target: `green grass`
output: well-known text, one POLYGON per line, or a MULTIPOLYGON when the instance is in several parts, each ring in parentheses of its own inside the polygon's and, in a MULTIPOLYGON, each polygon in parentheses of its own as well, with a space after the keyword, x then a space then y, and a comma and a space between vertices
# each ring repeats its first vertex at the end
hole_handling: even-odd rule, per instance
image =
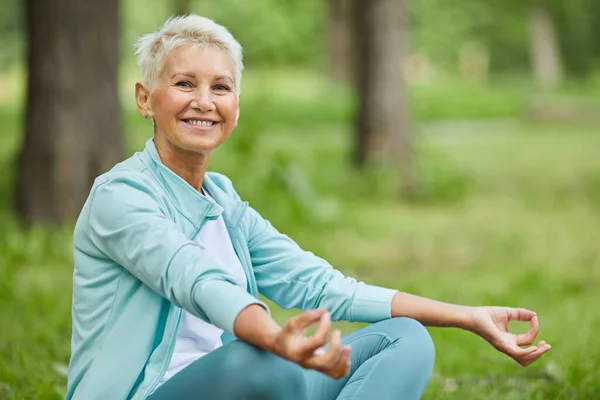
MULTIPOLYGON (((345 273, 374 284, 396 288, 440 300, 462 304, 522 306, 536 310, 540 316, 541 338, 554 345, 552 351, 536 364, 524 369, 474 335, 454 329, 430 329, 437 348, 436 372, 424 399, 600 399, 600 344, 596 339, 600 330, 600 245, 600 127, 592 125, 532 125, 517 119, 475 122, 426 122, 418 125, 419 174, 424 183, 422 201, 412 205, 397 200, 393 172, 379 167, 360 174, 348 165, 351 131, 344 95, 339 93, 328 109, 339 110, 331 116, 319 108, 325 103, 314 81, 303 95, 297 81, 285 106, 273 105, 286 96, 278 92, 266 102, 249 94, 266 80, 285 80, 267 74, 267 78, 250 76, 239 131, 214 155, 213 168, 231 176, 240 194, 282 230, 345 273), (275 114, 287 108, 286 115, 275 114)), ((72 271, 70 226, 60 230, 38 228, 26 230, 18 225, 10 211, 12 164, 19 143, 20 117, 18 106, 1 106, 0 111, 0 216, 4 222, 0 226, 0 399, 50 399, 62 397, 66 388, 65 369, 69 359, 71 282, 72 271)), ((129 110, 125 116, 129 149, 139 149, 150 133, 150 126, 129 110)), ((434 92, 428 97, 452 107, 455 95, 434 92)), ((296 311, 274 310, 274 316, 282 323, 296 311)), ((464 116, 478 116, 464 100, 462 107, 464 116)), ((501 98, 512 88, 485 95, 501 98)), ((345 333, 361 325, 341 323, 345 333)), ((515 325, 515 332, 527 329, 524 325, 515 325)), ((526 92, 514 97, 527 98, 526 92)))

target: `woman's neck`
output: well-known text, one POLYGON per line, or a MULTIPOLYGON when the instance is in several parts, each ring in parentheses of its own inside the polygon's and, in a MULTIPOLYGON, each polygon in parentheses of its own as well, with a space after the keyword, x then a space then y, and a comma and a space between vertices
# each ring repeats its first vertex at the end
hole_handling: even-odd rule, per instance
POLYGON ((173 146, 163 135, 154 135, 154 142, 161 160, 163 164, 187 182, 190 186, 202 193, 202 185, 208 166, 211 154, 196 153, 180 149, 173 146))

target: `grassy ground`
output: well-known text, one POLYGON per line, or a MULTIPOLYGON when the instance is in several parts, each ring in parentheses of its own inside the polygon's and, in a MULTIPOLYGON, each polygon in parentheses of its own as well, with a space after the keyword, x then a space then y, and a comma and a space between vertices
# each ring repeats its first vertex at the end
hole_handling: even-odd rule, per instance
MULTIPOLYGON (((600 268, 600 127, 589 125, 532 125, 518 120, 424 122, 418 125, 419 172, 424 184, 422 201, 414 205, 397 201, 391 172, 378 168, 359 175, 347 163, 351 134, 346 119, 350 102, 319 103, 310 95, 296 95, 285 115, 274 113, 275 103, 262 104, 247 97, 240 128, 245 125, 213 159, 214 168, 231 176, 239 192, 282 230, 344 272, 371 283, 383 285, 450 302, 473 305, 505 305, 532 308, 540 314, 541 337, 554 347, 542 361, 523 369, 473 335, 453 329, 430 329, 437 347, 436 372, 424 399, 600 399, 600 344, 595 340, 600 330, 599 306, 600 268), (308 194, 313 200, 309 205, 303 200, 308 194), (330 111, 335 117, 323 116, 330 111)), ((0 226, 0 399, 54 399, 65 394, 65 371, 69 356, 71 273, 71 232, 68 226, 61 230, 37 228, 25 230, 18 226, 9 210, 13 161, 18 144, 20 113, 13 105, 0 106, 0 216, 4 222, 0 226)), ((149 134, 149 126, 128 110, 126 122, 129 148, 138 150, 149 134)), ((507 110, 517 109, 526 96, 511 89, 489 94, 488 99, 499 98, 507 110)), ((453 96, 419 91, 415 96, 422 101, 432 98, 431 104, 453 104, 453 96)), ((282 323, 295 312, 275 310, 274 315, 282 323)), ((247 87, 259 87, 266 77, 250 79, 247 87)), ((360 326, 356 324, 339 324, 345 333, 360 326)), ((464 112, 469 116, 481 116, 481 105, 479 110, 464 112)), ((515 331, 526 330, 525 325, 515 325, 515 331)))

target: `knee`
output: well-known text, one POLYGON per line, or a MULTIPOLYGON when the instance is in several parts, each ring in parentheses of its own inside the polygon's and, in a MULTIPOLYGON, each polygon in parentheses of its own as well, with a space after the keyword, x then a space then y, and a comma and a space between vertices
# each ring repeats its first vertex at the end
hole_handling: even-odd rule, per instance
POLYGON ((278 357, 271 353, 244 343, 244 349, 240 357, 236 357, 232 362, 240 363, 239 367, 243 368, 243 373, 247 382, 245 396, 250 399, 271 400, 285 399, 304 400, 307 398, 306 391, 306 386, 303 369, 299 366, 291 362, 278 357))
POLYGON ((424 367, 432 369, 435 359, 435 349, 433 341, 427 329, 419 322, 410 318, 399 317, 379 322, 378 324, 382 324, 382 329, 390 338, 394 342, 401 342, 409 347, 414 354, 421 360, 424 367))
MULTIPOLYGON (((304 400, 308 399, 305 375, 303 368, 296 364, 278 357, 274 355, 270 354, 271 359, 267 367, 266 373, 261 375, 263 379, 267 378, 268 392, 270 396, 269 399, 277 400, 282 399, 304 400)), ((261 398, 267 398, 265 395, 261 398)))

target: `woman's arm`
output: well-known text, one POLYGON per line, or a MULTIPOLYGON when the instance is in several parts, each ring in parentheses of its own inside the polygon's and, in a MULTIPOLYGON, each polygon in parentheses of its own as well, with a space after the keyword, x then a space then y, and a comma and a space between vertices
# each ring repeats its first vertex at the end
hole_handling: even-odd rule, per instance
POLYGON ((448 327, 456 327, 468 330, 472 321, 473 307, 449 304, 433 300, 402 292, 397 292, 392 299, 391 310, 392 317, 407 317, 415 319, 427 326, 448 327))
POLYGON ((272 352, 274 348, 274 344, 277 336, 281 333, 282 329, 271 317, 266 310, 259 306, 251 305, 242 310, 235 319, 234 326, 234 331, 235 335, 238 339, 242 340, 262 349, 272 352))
POLYGON ((524 366, 528 365, 535 361, 552 347, 548 344, 541 340, 537 345, 525 348, 519 347, 532 345, 539 331, 539 325, 536 313, 527 309, 502 307, 472 307, 448 304, 405 293, 399 292, 393 296, 391 307, 392 317, 409 317, 415 319, 428 326, 455 327, 467 330, 479 335, 494 346, 498 350, 508 355, 524 366), (530 321, 531 327, 527 333, 516 335, 507 331, 510 320, 525 321, 530 321))
POLYGON ((134 173, 126 176, 117 176, 95 186, 80 218, 83 223, 76 229, 75 246, 91 243, 104 255, 124 268, 150 288, 177 306, 223 329, 229 333, 233 333, 233 323, 239 312, 251 303, 267 307, 236 283, 229 273, 183 232, 168 216, 157 193, 153 191, 147 177, 134 173))
MULTIPOLYGON (((248 234, 248 246, 255 275, 260 292, 283 308, 299 308, 303 310, 319 307, 327 307, 334 320, 374 322, 392 317, 410 316, 426 325, 459 327, 476 333, 523 365, 533 362, 551 347, 542 341, 535 346, 525 349, 518 347, 532 344, 537 334, 537 318, 533 312, 527 310, 496 307, 470 307, 447 304, 385 288, 364 284, 335 270, 324 260, 302 249, 286 235, 280 233, 254 209, 249 208, 244 220, 248 234), (531 321, 532 326, 528 334, 514 335, 508 332, 509 320, 520 320, 531 321)), ((239 199, 231 185, 230 190, 239 199)))
POLYGON ((396 290, 365 284, 336 270, 326 261, 310 252, 304 250, 286 235, 279 232, 253 209, 249 207, 244 219, 248 230, 248 247, 259 292, 285 309, 296 308, 304 310, 325 307, 331 313, 332 321, 344 320, 352 322, 375 322, 390 318, 390 304, 396 290))

